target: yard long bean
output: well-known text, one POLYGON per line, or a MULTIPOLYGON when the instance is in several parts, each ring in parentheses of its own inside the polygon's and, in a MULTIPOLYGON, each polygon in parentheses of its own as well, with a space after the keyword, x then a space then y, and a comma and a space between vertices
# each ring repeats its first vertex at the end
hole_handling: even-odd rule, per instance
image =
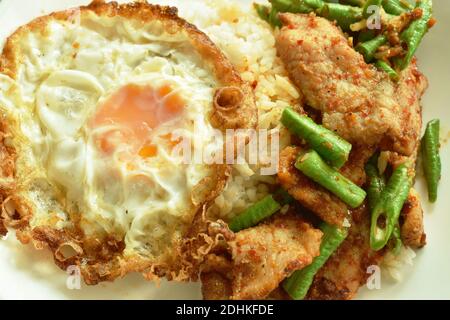
POLYGON ((385 11, 390 14, 396 15, 400 15, 403 13, 407 12, 407 11, 412 8, 406 4, 406 2, 399 0, 382 0, 382 5, 385 11))
POLYGON ((302 13, 309 13, 314 11, 314 7, 310 7, 305 0, 270 0, 271 5, 272 3, 272 8, 274 8, 280 12, 302 13))
POLYGON ((419 19, 415 20, 410 24, 406 30, 402 32, 400 36, 401 40, 405 43, 407 47, 407 51, 405 57, 399 61, 399 67, 404 70, 410 63, 424 36, 429 28, 429 22, 432 17, 432 0, 421 0, 417 3, 416 7, 422 10, 422 15, 419 19))
POLYGON ((320 0, 270 0, 272 7, 272 11, 280 12, 303 13, 309 13, 313 12, 332 21, 336 21, 339 26, 345 30, 350 30, 350 25, 361 20, 362 18, 362 8, 353 6, 336 3, 320 0))
POLYGON ((427 125, 426 130, 424 136, 422 140, 422 146, 423 166, 427 183, 429 201, 434 203, 437 199, 438 184, 441 177, 441 162, 439 152, 439 141, 440 121, 436 119, 431 121, 427 125))
POLYGON ((322 160, 317 152, 313 150, 308 151, 301 151, 295 165, 295 167, 314 181, 333 193, 353 209, 361 205, 366 196, 366 192, 340 173, 330 167, 322 160))
POLYGON ((269 217, 275 213, 280 210, 283 205, 291 203, 293 199, 285 190, 281 189, 271 195, 269 195, 254 204, 248 208, 243 212, 232 219, 229 224, 230 229, 235 232, 251 227, 257 224, 261 221, 269 217))
POLYGON ((396 255, 399 253, 402 245, 401 232, 401 230, 399 225, 397 222, 397 224, 394 228, 392 236, 392 238, 394 242, 394 247, 392 248, 392 252, 396 255))
POLYGON ((304 268, 295 272, 283 282, 283 287, 292 298, 299 301, 305 297, 313 281, 313 279, 318 270, 322 267, 329 258, 338 248, 348 235, 348 231, 340 228, 323 223, 320 227, 323 233, 322 241, 320 247, 320 255, 314 259, 312 263, 304 268))
POLYGON ((262 5, 257 3, 254 3, 254 7, 259 17, 267 22, 271 22, 270 21, 269 17, 271 9, 270 7, 266 5, 262 5))
POLYGON ((367 178, 367 196, 369 207, 372 211, 378 201, 386 183, 384 175, 380 175, 377 164, 378 160, 378 153, 374 154, 365 166, 365 170, 367 178))
POLYGON ((379 197, 378 201, 374 206, 372 212, 371 221, 370 244, 372 249, 377 251, 382 249, 386 245, 390 238, 399 219, 400 213, 407 198, 411 187, 412 181, 409 171, 409 163, 404 163, 395 169, 386 186, 379 197), (384 217, 384 221, 378 220, 382 217, 384 217))
MULTIPOLYGON (((344 4, 360 7, 363 7, 365 3, 365 0, 341 0, 340 2, 344 4)), ((331 2, 335 0, 329 0, 331 2)))
POLYGON ((363 55, 366 62, 369 63, 373 60, 375 54, 380 46, 381 46, 387 42, 387 39, 385 35, 380 35, 368 41, 359 43, 356 47, 355 49, 363 55))
POLYGON ((392 80, 397 81, 399 80, 399 76, 397 72, 386 62, 382 60, 377 60, 375 63, 378 69, 387 73, 392 80))
POLYGON ((363 16, 362 8, 345 5, 337 3, 325 3, 321 8, 317 10, 317 14, 331 21, 335 21, 342 29, 346 31, 350 30, 350 25, 362 20, 363 16))
POLYGON ((332 131, 327 129, 324 127, 315 123, 311 118, 299 114, 290 108, 286 108, 282 114, 281 121, 285 127, 295 134, 302 138, 329 163, 334 167, 339 168, 347 161, 352 147, 352 145, 332 131))

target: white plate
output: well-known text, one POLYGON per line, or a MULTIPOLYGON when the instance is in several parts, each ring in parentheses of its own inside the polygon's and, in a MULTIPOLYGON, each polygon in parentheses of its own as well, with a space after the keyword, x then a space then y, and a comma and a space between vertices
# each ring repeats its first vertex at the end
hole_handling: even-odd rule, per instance
MULTIPOLYGON (((198 284, 176 284, 164 282, 158 287, 154 284, 145 282, 140 275, 133 274, 113 283, 101 284, 95 287, 82 285, 80 290, 69 290, 66 285, 67 275, 53 264, 51 255, 45 251, 39 251, 19 245, 11 233, 6 241, 0 241, 0 299, 197 299, 201 298, 198 284)), ((440 185, 438 201, 435 205, 428 204, 422 177, 415 184, 422 196, 425 213, 425 224, 427 235, 427 246, 417 252, 417 256, 414 260, 414 266, 405 267, 403 280, 399 284, 384 278, 379 290, 361 289, 358 298, 363 299, 450 299, 450 211, 450 198, 445 197, 450 193, 450 169, 446 165, 450 160, 450 148, 446 141, 442 147, 443 178, 440 185)), ((450 139, 450 64, 447 57, 450 50, 449 34, 450 30, 450 7, 446 0, 435 0, 435 13, 438 23, 427 36, 418 53, 421 69, 430 80, 430 86, 423 100, 425 122, 433 118, 441 118, 441 134, 445 141, 450 139)), ((26 23, 35 17, 54 11, 89 3, 89 0, 2 0, 0 4, 0 47, 5 38, 19 26, 26 23)))

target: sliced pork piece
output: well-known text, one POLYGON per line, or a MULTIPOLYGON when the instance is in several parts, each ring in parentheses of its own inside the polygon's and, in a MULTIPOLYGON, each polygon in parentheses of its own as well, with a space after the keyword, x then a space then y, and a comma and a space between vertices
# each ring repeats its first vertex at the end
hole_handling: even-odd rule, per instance
POLYGON ((375 151, 375 148, 371 147, 365 146, 354 145, 351 152, 348 160, 346 164, 340 169, 340 173, 346 177, 359 186, 365 185, 366 179, 365 166, 368 161, 375 151))
POLYGON ((200 276, 202 287, 203 300, 227 300, 231 299, 233 293, 232 288, 232 277, 233 265, 226 252, 222 251, 221 253, 212 253, 207 256, 200 276))
MULTIPOLYGON (((281 151, 278 175, 278 181, 294 198, 324 221, 330 224, 341 226, 349 211, 347 205, 337 197, 327 190, 311 180, 293 166, 301 149, 300 147, 288 147, 281 151)), ((374 149, 366 147, 354 147, 350 155, 349 160, 340 170, 342 174, 360 186, 364 184, 366 177, 364 169, 365 164, 373 153, 374 149)))
POLYGON ((222 274, 218 272, 206 272, 201 274, 202 291, 202 295, 204 300, 229 300, 232 294, 231 283, 228 278, 227 278, 222 274))
POLYGON ((0 237, 5 236, 6 236, 6 235, 8 231, 3 222, 3 219, 0 218, 0 237))
POLYGON ((280 282, 280 286, 270 293, 268 297, 265 299, 270 300, 292 300, 292 299, 289 295, 283 288, 281 283, 280 282))
POLYGON ((368 272, 368 267, 380 264, 385 253, 384 249, 375 253, 370 247, 369 239, 370 235, 370 214, 368 209, 364 206, 352 211, 351 225, 348 236, 338 249, 329 259, 316 275, 307 296, 308 299, 329 300, 348 300, 354 297, 361 285, 364 285, 371 273, 368 272))
POLYGON ((294 82, 304 95, 307 103, 312 107, 321 111, 323 115, 323 125, 337 133, 352 143, 371 145, 378 145, 387 150, 392 150, 405 155, 411 155, 418 144, 421 125, 419 101, 427 82, 423 75, 418 72, 414 63, 404 71, 398 84, 390 80, 386 74, 377 70, 374 66, 366 64, 362 56, 354 50, 340 29, 329 21, 311 14, 309 15, 284 13, 279 15, 284 26, 277 36, 276 43, 277 50, 294 82))
POLYGON ((235 239, 228 242, 229 248, 227 254, 222 253, 222 255, 212 254, 206 259, 201 276, 203 289, 204 298, 235 299, 264 299, 279 286, 280 282, 294 271, 309 265, 315 257, 319 255, 320 244, 323 232, 314 228, 293 212, 285 215, 280 214, 266 223, 236 233, 235 239))
POLYGON ((290 275, 293 271, 301 269, 311 263, 314 257, 318 256, 322 234, 320 230, 315 229, 310 225, 294 214, 280 215, 269 223, 238 232, 235 241, 230 243, 234 264, 233 299, 247 299, 264 298, 274 290, 284 278, 290 275))
POLYGON ((405 246, 409 246, 415 248, 419 248, 423 247, 426 243, 426 236, 424 232, 423 213, 422 207, 420 202, 420 198, 417 192, 412 188, 409 195, 407 200, 402 210, 401 217, 401 237, 402 241, 405 246))

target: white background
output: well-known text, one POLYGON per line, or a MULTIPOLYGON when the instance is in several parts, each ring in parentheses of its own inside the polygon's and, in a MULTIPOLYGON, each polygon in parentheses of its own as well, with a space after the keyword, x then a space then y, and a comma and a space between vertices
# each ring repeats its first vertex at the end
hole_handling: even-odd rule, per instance
MULTIPOLYGON (((198 284, 179 284, 162 282, 159 287, 152 283, 145 282, 141 276, 136 274, 129 275, 113 283, 105 283, 93 287, 82 284, 82 290, 67 290, 66 285, 67 275, 53 264, 51 255, 46 251, 38 251, 29 246, 20 246, 11 233, 6 241, 0 241, 0 299, 199 299, 201 296, 198 284)), ((450 149, 449 142, 445 142, 442 146, 443 177, 440 185, 438 201, 435 205, 428 204, 422 177, 419 175, 416 186, 422 195, 425 214, 425 224, 427 236, 427 247, 418 251, 412 267, 408 266, 404 270, 403 282, 397 283, 384 277, 380 290, 370 290, 363 288, 357 298, 364 299, 450 299, 450 171, 447 165, 450 160, 450 149)), ((430 87, 423 100, 424 122, 434 118, 441 118, 441 136, 446 140, 450 140, 450 63, 449 59, 450 47, 450 6, 447 0, 434 0, 435 13, 438 23, 426 37, 418 53, 421 69, 430 80, 430 87)), ((0 4, 0 48, 3 44, 4 39, 19 26, 28 22, 35 17, 51 12, 91 2, 84 0, 2 0, 0 4)))

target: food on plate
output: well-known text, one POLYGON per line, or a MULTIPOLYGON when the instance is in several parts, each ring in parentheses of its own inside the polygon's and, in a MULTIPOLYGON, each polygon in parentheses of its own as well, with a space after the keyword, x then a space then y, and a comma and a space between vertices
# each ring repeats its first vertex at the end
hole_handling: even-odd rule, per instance
POLYGON ((182 244, 194 217, 222 188, 227 178, 229 168, 225 165, 181 162, 181 156, 171 151, 180 139, 195 140, 194 149, 210 143, 215 129, 248 128, 255 126, 256 112, 250 85, 243 81, 229 61, 204 33, 177 16, 176 8, 152 5, 142 2, 119 5, 113 2, 95 1, 86 7, 56 13, 39 18, 17 30, 6 42, 0 62, 2 129, 2 160, 1 196, 3 204, 2 224, 16 228, 18 237, 22 243, 32 242, 36 247, 48 246, 53 252, 56 264, 64 269, 71 265, 78 265, 86 282, 91 284, 114 279, 132 271, 142 272, 148 277, 187 278, 186 271, 180 260, 182 244))
POLYGON ((421 156, 431 203, 437 199, 441 168, 439 153, 439 120, 430 121, 421 140, 422 118, 421 99, 428 85, 414 54, 426 33, 436 22, 432 14, 432 0, 376 0, 272 0, 247 6, 237 1, 163 1, 178 8, 153 5, 142 1, 124 4, 97 0, 85 7, 54 13, 27 24, 8 38, 0 60, 1 160, 0 195, 3 209, 0 220, 0 235, 12 228, 23 243, 32 242, 37 248, 49 247, 61 269, 77 264, 87 284, 113 280, 130 272, 141 272, 148 280, 201 281, 203 299, 353 299, 377 267, 398 277, 398 267, 426 243, 424 212, 415 186, 417 158, 421 156), (187 161, 177 150, 189 140, 189 154, 212 147, 221 163, 187 161), (241 128, 243 142, 233 135, 231 142, 216 137, 241 128), (267 159, 275 159, 277 171, 266 175, 267 159), (258 136, 257 152, 266 154, 255 159, 251 132, 258 136), (233 145, 231 156, 215 152, 233 145))

